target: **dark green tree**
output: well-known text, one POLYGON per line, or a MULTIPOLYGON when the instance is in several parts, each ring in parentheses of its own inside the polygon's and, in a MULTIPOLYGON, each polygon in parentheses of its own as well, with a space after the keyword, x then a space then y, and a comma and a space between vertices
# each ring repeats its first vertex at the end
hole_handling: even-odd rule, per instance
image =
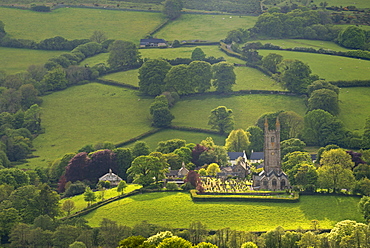
POLYGON ((234 118, 233 113, 231 109, 228 109, 224 106, 219 106, 211 111, 211 113, 209 117, 209 120, 208 125, 211 125, 211 128, 216 130, 220 132, 222 134, 230 132, 234 127, 234 118))
POLYGON ((195 86, 192 85, 191 82, 188 72, 188 65, 182 64, 171 67, 165 78, 165 82, 166 84, 165 89, 168 91, 174 91, 178 93, 180 95, 184 95, 195 92, 195 86))
POLYGON ((154 110, 153 113, 153 118, 152 125, 155 127, 166 127, 170 126, 173 119, 175 118, 170 111, 168 107, 162 107, 164 108, 159 108, 154 110))
POLYGON ((269 71, 273 73, 277 73, 278 72, 277 67, 277 65, 283 61, 283 56, 278 54, 272 53, 271 53, 266 56, 263 57, 262 62, 262 66, 269 70, 269 71))
POLYGON ((61 210, 59 202, 60 198, 58 194, 54 191, 46 184, 42 184, 40 187, 39 198, 38 196, 37 203, 38 209, 41 215, 47 215, 52 218, 59 216, 61 214, 61 210))
POLYGON ((126 174, 127 169, 131 166, 131 162, 133 161, 133 157, 132 150, 129 148, 119 148, 115 150, 114 151, 114 152, 116 155, 118 170, 118 174, 122 179, 127 180, 127 172, 126 174))
POLYGON ((249 150, 252 151, 258 152, 263 151, 264 138, 262 129, 257 126, 249 126, 246 131, 249 133, 250 133, 249 142, 250 140, 249 150))
POLYGON ((164 4, 163 13, 164 14, 170 19, 173 20, 177 18, 181 15, 181 11, 183 7, 183 4, 181 0, 166 0, 164 4))
POLYGON ((144 62, 144 64, 140 67, 139 72, 139 89, 142 93, 153 96, 161 94, 164 90, 165 83, 164 80, 168 72, 171 68, 171 65, 166 61, 159 59, 151 59, 144 62))
POLYGON ((310 85, 307 88, 307 92, 309 96, 316 90, 323 89, 328 89, 333 91, 337 94, 339 95, 339 87, 335 86, 328 82, 323 80, 319 80, 315 81, 310 85))
POLYGON ((129 68, 138 65, 140 58, 140 54, 135 44, 131 42, 127 41, 117 40, 111 44, 109 48, 109 53, 108 64, 113 68, 129 68))
POLYGON ((347 48, 358 49, 362 49, 364 46, 366 42, 366 38, 365 31, 358 27, 354 26, 349 26, 341 31, 338 36, 338 43, 342 46, 347 48))
POLYGON ((234 66, 228 63, 224 62, 220 62, 218 63, 213 65, 212 68, 214 82, 213 80, 213 86, 216 87, 216 91, 220 93, 226 93, 232 91, 232 87, 236 80, 236 75, 234 71, 234 66))
POLYGON ((332 114, 333 115, 338 115, 339 113, 339 105, 338 94, 331 90, 327 89, 320 89, 312 92, 310 97, 308 100, 308 111, 310 111, 316 109, 321 109, 326 111, 332 114))
POLYGON ((194 61, 189 64, 189 65, 187 69, 188 70, 189 80, 191 81, 191 85, 195 88, 195 91, 202 93, 210 89, 212 76, 211 66, 208 62, 200 61, 194 61))
POLYGON ((191 58, 194 62, 194 60, 203 61, 206 57, 206 55, 201 48, 195 48, 192 53, 191 56, 191 58))
POLYGON ((133 158, 135 158, 144 155, 149 155, 150 151, 150 149, 146 142, 142 141, 137 141, 136 143, 135 141, 134 147, 132 149, 132 154, 133 158))
POLYGON ((159 158, 152 156, 140 156, 136 158, 135 158, 127 172, 131 178, 135 179, 132 182, 140 184, 144 186, 150 185, 152 183, 161 179, 163 179, 165 170, 165 164, 162 163, 159 158))

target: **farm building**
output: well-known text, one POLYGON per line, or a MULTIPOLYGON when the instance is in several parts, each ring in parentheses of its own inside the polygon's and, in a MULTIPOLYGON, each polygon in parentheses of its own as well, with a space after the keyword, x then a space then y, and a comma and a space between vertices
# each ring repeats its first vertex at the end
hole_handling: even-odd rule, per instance
POLYGON ((167 42, 163 39, 158 39, 152 38, 150 39, 141 39, 140 42, 140 47, 166 47, 168 46, 167 42))

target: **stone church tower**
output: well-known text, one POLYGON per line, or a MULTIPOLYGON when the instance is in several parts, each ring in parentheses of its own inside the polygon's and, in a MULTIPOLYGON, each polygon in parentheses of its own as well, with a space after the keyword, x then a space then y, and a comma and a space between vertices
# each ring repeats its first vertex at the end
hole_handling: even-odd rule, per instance
POLYGON ((265 119, 264 130, 264 170, 258 175, 253 177, 253 186, 255 189, 266 190, 283 190, 291 187, 287 175, 282 171, 281 166, 280 136, 280 123, 277 117, 276 124, 276 130, 270 130, 268 124, 267 119, 265 119))

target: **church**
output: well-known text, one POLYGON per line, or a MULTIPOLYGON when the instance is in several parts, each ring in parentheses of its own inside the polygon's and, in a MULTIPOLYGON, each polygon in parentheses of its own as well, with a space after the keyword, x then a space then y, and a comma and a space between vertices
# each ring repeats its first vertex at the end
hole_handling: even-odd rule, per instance
POLYGON ((276 124, 276 130, 270 130, 267 119, 265 119, 264 128, 265 133, 264 136, 264 170, 257 175, 253 176, 253 188, 257 190, 282 190, 290 188, 290 184, 287 175, 282 171, 281 164, 280 139, 280 123, 277 117, 276 124))

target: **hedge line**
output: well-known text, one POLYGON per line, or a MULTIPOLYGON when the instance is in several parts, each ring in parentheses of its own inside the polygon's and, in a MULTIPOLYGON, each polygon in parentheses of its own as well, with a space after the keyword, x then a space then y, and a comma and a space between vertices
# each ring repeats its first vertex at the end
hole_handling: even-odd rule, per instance
POLYGON ((106 79, 96 79, 95 81, 99 83, 109 85, 123 87, 135 90, 139 90, 139 87, 132 85, 128 84, 115 81, 106 79))
POLYGON ((170 19, 167 19, 161 23, 150 32, 147 34, 150 36, 152 36, 164 27, 170 22, 170 19))
POLYGON ((168 127, 170 129, 184 131, 188 131, 201 133, 205 133, 221 135, 218 131, 207 129, 191 127, 180 126, 176 126, 172 125, 168 127))
POLYGON ((121 142, 117 144, 114 145, 117 147, 122 147, 135 142, 139 140, 152 135, 163 130, 163 128, 155 128, 151 130, 128 140, 121 142))
POLYGON ((231 195, 207 195, 197 194, 197 190, 190 190, 191 196, 193 201, 230 201, 247 202, 245 201, 252 202, 290 202, 288 203, 294 202, 298 202, 299 200, 299 195, 298 193, 294 193, 294 197, 290 198, 281 198, 274 196, 264 196, 236 195, 236 194, 229 196, 231 195))
POLYGON ((330 81, 328 82, 339 87, 370 87, 370 80, 354 80, 348 81, 341 80, 337 81, 330 81))

